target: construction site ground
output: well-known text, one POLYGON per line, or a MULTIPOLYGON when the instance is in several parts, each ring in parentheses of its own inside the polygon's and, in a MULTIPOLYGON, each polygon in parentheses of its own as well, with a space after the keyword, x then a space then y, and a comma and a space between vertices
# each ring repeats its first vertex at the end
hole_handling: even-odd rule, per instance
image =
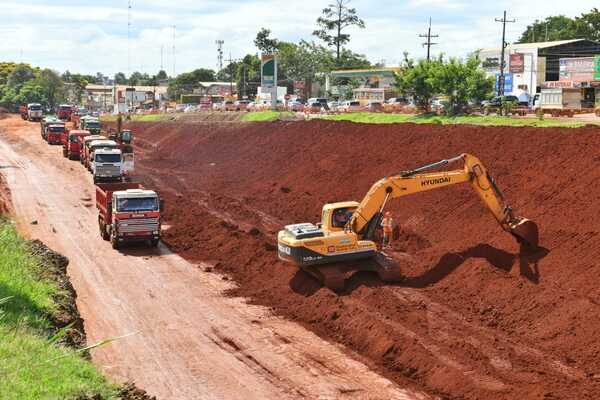
MULTIPOLYGON (((88 344, 94 344, 109 339, 118 339, 91 351, 93 360, 107 375, 120 382, 131 381, 159 399, 330 399, 426 399, 430 397, 416 390, 403 388, 373 371, 367 359, 343 347, 324 340, 300 325, 277 316, 264 307, 247 304, 244 298, 224 295, 235 285, 225 277, 209 272, 213 267, 208 260, 189 263, 161 244, 157 250, 138 246, 115 252, 99 235, 92 177, 78 162, 63 158, 60 146, 49 146, 41 139, 39 124, 22 121, 17 115, 0 119, 0 170, 11 193, 14 217, 21 232, 30 238, 39 239, 69 258, 68 272, 77 294, 77 304, 85 326, 88 344)), ((177 208, 177 201, 172 201, 169 207, 177 208)))
POLYGON ((597 216, 600 128, 592 126, 575 129, 402 124, 368 125, 323 120, 255 123, 200 121, 129 123, 135 133, 136 173, 147 186, 159 190, 166 201, 164 243, 156 252, 138 248, 115 252, 98 236, 91 178, 78 163, 60 158, 60 149, 42 143, 38 126, 11 117, 0 122, 0 155, 21 227, 71 258, 70 271, 89 340, 136 333, 94 353, 94 359, 113 377, 135 379, 140 387, 162 398, 243 398, 249 390, 259 398, 417 398, 426 396, 453 399, 595 399, 600 387, 600 345, 597 340, 600 310, 597 216), (384 284, 372 273, 354 274, 341 296, 321 287, 312 277, 277 260, 276 233, 286 223, 318 221, 323 203, 360 199, 378 178, 465 152, 473 153, 488 167, 517 213, 539 223, 541 249, 523 253, 511 236, 502 231, 467 184, 396 200, 389 208, 402 230, 390 253, 402 266, 406 279, 397 285, 384 284))

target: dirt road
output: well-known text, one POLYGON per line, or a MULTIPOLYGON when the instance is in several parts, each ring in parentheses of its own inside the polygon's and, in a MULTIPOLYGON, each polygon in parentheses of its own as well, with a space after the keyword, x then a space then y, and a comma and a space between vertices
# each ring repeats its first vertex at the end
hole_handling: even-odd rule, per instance
POLYGON ((133 334, 93 352, 93 359, 108 375, 117 380, 134 380, 138 386, 161 399, 289 399, 294 398, 343 399, 425 399, 425 395, 402 389, 374 372, 339 347, 329 344, 300 326, 273 316, 264 308, 246 304, 243 299, 225 297, 222 292, 232 285, 217 274, 203 272, 204 266, 192 265, 162 246, 154 250, 139 248, 117 252, 99 238, 92 178, 79 163, 62 158, 60 146, 45 145, 39 134, 39 125, 11 117, 0 121, 0 167, 10 187, 18 224, 31 238, 38 238, 70 258, 69 273, 78 295, 78 305, 84 319, 89 343, 122 335, 133 334))

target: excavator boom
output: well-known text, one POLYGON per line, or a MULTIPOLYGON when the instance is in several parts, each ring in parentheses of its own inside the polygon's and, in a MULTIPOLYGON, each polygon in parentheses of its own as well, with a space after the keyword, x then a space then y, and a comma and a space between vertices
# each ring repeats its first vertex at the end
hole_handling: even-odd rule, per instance
POLYGON ((503 229, 511 234, 521 243, 534 247, 538 245, 538 231, 537 226, 533 221, 514 215, 511 207, 506 203, 503 195, 481 162, 475 157, 469 154, 462 154, 449 160, 444 160, 393 176, 384 178, 375 183, 363 199, 353 215, 349 223, 349 228, 366 239, 370 239, 381 221, 381 213, 388 200, 469 181, 472 187, 503 229), (463 169, 459 170, 426 173, 425 171, 452 163, 462 160, 464 164, 463 169))

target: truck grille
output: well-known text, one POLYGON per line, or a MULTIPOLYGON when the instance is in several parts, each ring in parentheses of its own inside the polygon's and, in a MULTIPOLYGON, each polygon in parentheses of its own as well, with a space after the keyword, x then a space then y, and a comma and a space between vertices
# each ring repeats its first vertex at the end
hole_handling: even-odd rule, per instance
POLYGON ((96 169, 96 176, 101 177, 113 177, 120 176, 120 166, 108 165, 104 166, 97 166, 96 169))
POLYGON ((143 232, 150 232, 159 230, 159 218, 134 218, 131 219, 120 221, 118 225, 118 229, 120 233, 143 232))

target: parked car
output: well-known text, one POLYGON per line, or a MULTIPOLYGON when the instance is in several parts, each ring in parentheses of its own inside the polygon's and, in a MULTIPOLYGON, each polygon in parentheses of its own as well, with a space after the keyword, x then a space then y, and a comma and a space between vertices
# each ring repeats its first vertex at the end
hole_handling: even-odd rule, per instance
POLYGON ((349 101, 346 101, 341 104, 338 109, 338 111, 343 112, 353 112, 362 111, 363 109, 359 101, 353 100, 349 101))
POLYGON ((408 103, 407 99, 402 97, 395 97, 388 99, 383 105, 384 111, 389 112, 395 112, 402 111, 403 107, 404 107, 409 104, 408 103))
POLYGON ((503 96, 497 96, 493 98, 488 101, 483 101, 482 104, 483 113, 487 115, 493 112, 498 112, 503 105, 507 103, 512 103, 518 106, 519 100, 517 96, 509 95, 503 96))
POLYGON ((380 112, 384 111, 383 105, 381 102, 377 101, 369 101, 365 107, 365 111, 372 112, 380 112))
POLYGON ((288 102, 288 107, 287 107, 289 111, 297 112, 301 112, 304 111, 304 104, 298 101, 290 101, 292 102, 288 102))
POLYGON ((306 104, 319 103, 326 111, 329 110, 329 106, 326 98, 309 98, 306 104))
POLYGON ((304 107, 304 111, 310 113, 319 113, 324 110, 322 103, 315 101, 311 102, 310 102, 304 107))
POLYGON ((340 103, 341 102, 335 101, 331 101, 327 103, 329 111, 333 111, 334 112, 338 111, 338 110, 340 103))
POLYGON ((238 100, 234 102, 234 109, 237 111, 246 111, 247 108, 250 103, 250 101, 248 100, 238 100))

